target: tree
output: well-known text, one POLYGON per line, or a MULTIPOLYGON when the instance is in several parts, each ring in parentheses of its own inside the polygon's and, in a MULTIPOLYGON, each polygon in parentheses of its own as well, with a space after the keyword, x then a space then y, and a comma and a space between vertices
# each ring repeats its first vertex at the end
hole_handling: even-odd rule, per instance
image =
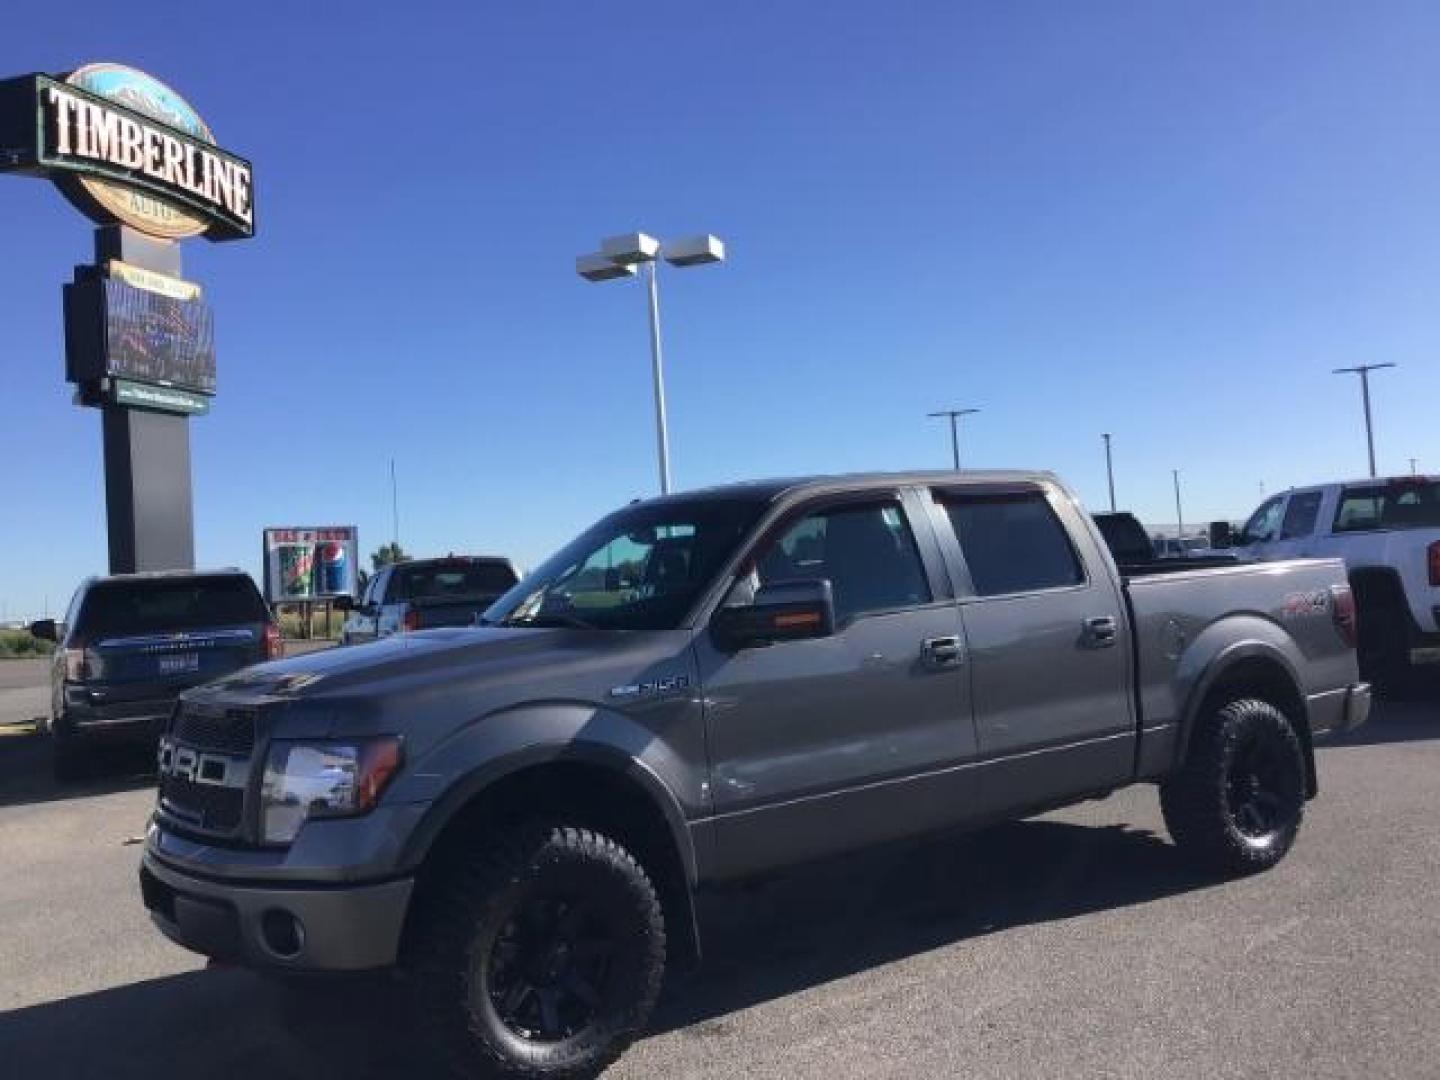
POLYGON ((385 566, 394 563, 409 561, 411 557, 403 551, 397 541, 386 544, 382 544, 379 549, 370 555, 373 570, 377 572, 385 566))

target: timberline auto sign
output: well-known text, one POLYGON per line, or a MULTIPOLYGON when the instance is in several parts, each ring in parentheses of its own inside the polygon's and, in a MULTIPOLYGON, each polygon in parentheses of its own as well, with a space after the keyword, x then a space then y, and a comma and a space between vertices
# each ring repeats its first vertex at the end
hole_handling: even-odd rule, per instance
POLYGON ((204 234, 213 239, 249 238, 254 232, 253 177, 250 162, 218 147, 208 127, 188 103, 162 82, 138 70, 114 64, 91 64, 59 80, 39 73, 0 83, 0 169, 48 175, 84 212, 101 223, 119 222, 158 238, 175 239, 204 234))

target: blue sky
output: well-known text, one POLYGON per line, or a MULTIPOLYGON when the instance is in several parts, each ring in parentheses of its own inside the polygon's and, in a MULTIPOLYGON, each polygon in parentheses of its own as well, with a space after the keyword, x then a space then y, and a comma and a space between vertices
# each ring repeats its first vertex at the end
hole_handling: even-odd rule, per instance
MULTIPOLYGON (((1392 360, 1375 384, 1381 470, 1440 469, 1440 121, 1440 7, 1429 3, 624 3, 346 5, 248 4, 207 22, 208 4, 19 5, 0 36, 0 72, 61 71, 95 59, 132 63, 171 83, 256 170, 258 237, 246 243, 185 245, 185 275, 204 284, 216 311, 220 390, 212 415, 192 422, 198 560, 257 570, 263 525, 357 523, 367 552, 390 535, 388 461, 398 462, 402 545, 414 553, 503 552, 532 564, 606 509, 656 488, 644 300, 639 282, 586 285, 571 262, 604 235, 641 227, 664 237, 713 230, 730 244, 728 264, 668 274, 661 283, 675 479, 680 488, 757 475, 946 465, 949 439, 933 408, 982 406, 963 434, 966 464, 1055 468, 1096 508, 1105 502, 1101 431, 1114 432, 1119 500, 1151 520, 1173 521, 1170 468, 1183 469, 1187 520, 1247 513, 1265 490, 1364 472, 1358 388, 1331 367, 1392 360)), ((72 406, 63 375, 59 286, 91 251, 90 226, 46 182, 0 176, 0 434, 0 605, 10 616, 61 607, 79 577, 106 566, 99 414, 72 406)))

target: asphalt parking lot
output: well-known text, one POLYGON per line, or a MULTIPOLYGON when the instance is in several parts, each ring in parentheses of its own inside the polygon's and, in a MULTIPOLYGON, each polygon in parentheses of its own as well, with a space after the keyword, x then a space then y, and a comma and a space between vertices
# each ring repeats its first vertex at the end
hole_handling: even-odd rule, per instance
MULTIPOLYGON (((1206 1077, 1435 1077, 1440 1065, 1440 695, 1424 701, 1382 705, 1365 730, 1320 750, 1322 797, 1310 805, 1299 845, 1276 872, 1243 881, 1217 882, 1190 873, 1168 843, 1149 787, 976 835, 853 857, 708 900, 703 920, 710 964, 668 987, 652 1031, 608 1074, 615 1077, 1206 1077)), ((263 1077, 267 1080, 417 1076, 414 1050, 394 1016, 338 987, 307 1003, 236 970, 211 970, 152 931, 137 897, 134 866, 151 799, 145 754, 115 756, 86 784, 58 790, 49 780, 44 744, 8 723, 43 709, 41 664, 0 661, 0 800, 0 1077, 263 1077)))

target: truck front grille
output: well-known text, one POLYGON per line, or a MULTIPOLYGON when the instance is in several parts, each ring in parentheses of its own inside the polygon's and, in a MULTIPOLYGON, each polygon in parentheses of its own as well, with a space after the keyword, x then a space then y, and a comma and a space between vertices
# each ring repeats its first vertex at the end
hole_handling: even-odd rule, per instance
POLYGON ((168 774, 161 777, 159 793, 162 809, 171 816, 196 828, 215 833, 233 833, 241 827, 245 789, 191 781, 185 777, 168 774))
POLYGON ((190 705, 181 705, 171 733, 176 740, 199 750, 212 751, 239 757, 249 757, 255 745, 255 712, 245 709, 209 710, 190 705))

